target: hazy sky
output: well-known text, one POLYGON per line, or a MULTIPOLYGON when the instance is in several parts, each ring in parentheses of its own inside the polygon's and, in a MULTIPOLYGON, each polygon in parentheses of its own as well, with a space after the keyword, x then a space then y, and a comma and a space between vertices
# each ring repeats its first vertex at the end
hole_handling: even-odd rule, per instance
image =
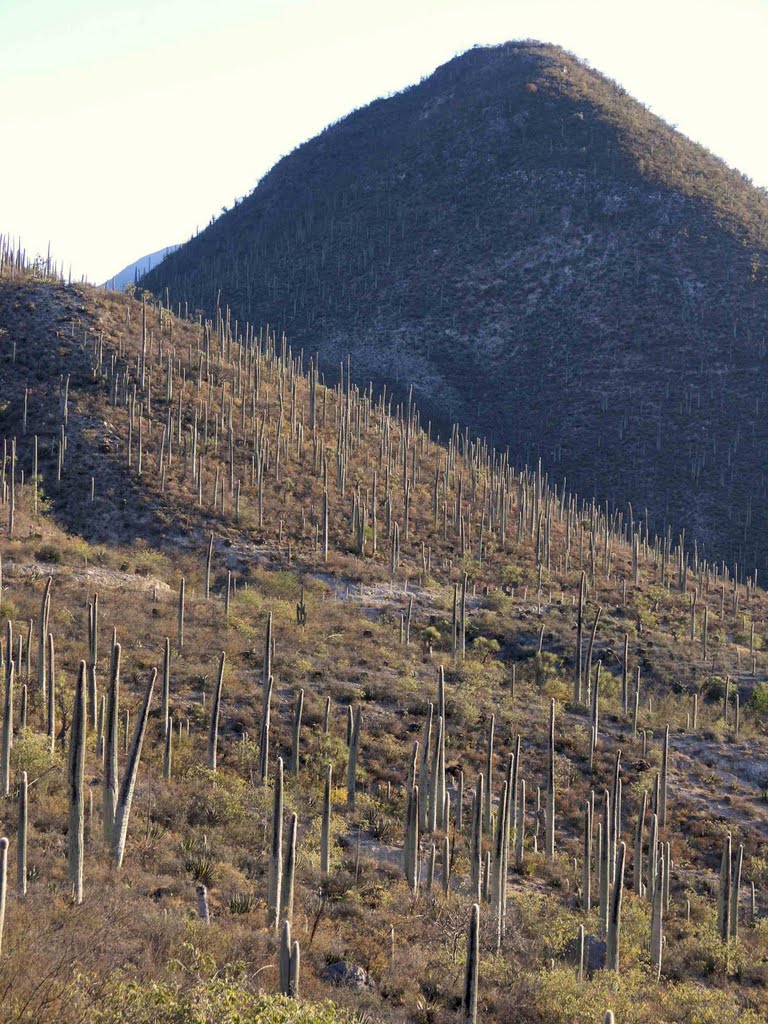
POLYGON ((187 238, 254 185, 279 157, 355 107, 421 79, 450 57, 476 44, 531 37, 562 45, 617 80, 646 105, 762 185, 768 186, 765 55, 768 38, 768 0, 462 0, 64 0, 0 0, 0 231, 20 235, 29 250, 44 252, 50 239, 55 256, 72 264, 73 272, 99 282, 142 255, 187 238))

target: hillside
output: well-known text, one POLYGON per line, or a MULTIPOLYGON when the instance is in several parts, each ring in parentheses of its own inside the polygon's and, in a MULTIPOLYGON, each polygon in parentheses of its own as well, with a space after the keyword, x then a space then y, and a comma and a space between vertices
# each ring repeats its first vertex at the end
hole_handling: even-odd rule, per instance
POLYGON ((446 446, 431 440, 414 405, 396 408, 345 380, 330 390, 273 332, 221 319, 200 322, 132 297, 49 281, 7 265, 0 277, 0 428, 4 449, 0 537, 4 686, 0 807, 7 865, 0 973, 4 1020, 42 1024, 205 1024, 505 1021, 533 1024, 588 1024, 613 1009, 619 1024, 757 1024, 768 1016, 768 737, 768 594, 646 533, 644 521, 610 517, 554 487, 537 469, 520 471, 457 427, 446 446), (577 955, 580 925, 586 936, 582 970, 577 955))
POLYGON ((104 287, 117 291, 123 291, 125 286, 135 284, 137 280, 158 266, 169 254, 179 246, 169 246, 142 257, 126 266, 116 274, 104 283, 104 287))
POLYGON ((706 556, 764 570, 768 553, 765 393, 766 370, 768 198, 737 173, 654 116, 620 88, 558 48, 533 42, 470 50, 410 89, 356 111, 282 159, 248 196, 144 278, 145 287, 215 316, 217 302, 235 318, 273 325, 298 350, 318 353, 328 381, 338 380, 338 364, 350 352, 353 379, 361 386, 386 384, 404 399, 411 384, 421 409, 443 431, 456 419, 504 450, 517 466, 541 459, 546 472, 576 491, 640 516, 647 509, 653 531, 695 537, 706 556))

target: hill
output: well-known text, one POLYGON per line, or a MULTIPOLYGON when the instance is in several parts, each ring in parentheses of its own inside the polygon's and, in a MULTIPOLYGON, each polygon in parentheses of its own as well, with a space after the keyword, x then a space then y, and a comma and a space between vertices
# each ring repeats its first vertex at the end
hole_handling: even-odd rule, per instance
POLYGON ((116 291, 123 291, 125 286, 135 284, 143 276, 155 268, 171 253, 179 247, 174 245, 144 256, 128 265, 105 282, 103 286, 116 291))
POLYGON ((145 287, 215 316, 217 302, 235 318, 272 324, 298 351, 319 352, 327 380, 336 381, 338 364, 350 352, 353 378, 361 385, 385 383, 404 399, 411 383, 423 413, 444 431, 454 419, 504 449, 518 467, 540 459, 552 478, 624 511, 648 512, 653 531, 694 537, 708 557, 764 569, 768 552, 764 407, 766 371, 768 197, 735 171, 658 119, 615 84, 556 47, 526 42, 468 51, 413 87, 354 112, 281 160, 248 196, 144 278, 145 287))
POLYGON ((637 1024, 757 1024, 768 1016, 767 593, 647 533, 644 522, 611 515, 554 487, 539 470, 520 470, 457 427, 446 445, 434 443, 412 403, 399 407, 345 378, 332 388, 274 332, 221 318, 199 322, 137 298, 40 279, 8 263, 0 277, 0 435, 4 440, 1 539, 4 695, 0 772, 0 892, 0 979, 4 1019, 42 1024, 211 1024, 337 1024, 365 1020, 456 1022, 478 1020, 546 1024, 601 1021, 606 1010, 637 1024))

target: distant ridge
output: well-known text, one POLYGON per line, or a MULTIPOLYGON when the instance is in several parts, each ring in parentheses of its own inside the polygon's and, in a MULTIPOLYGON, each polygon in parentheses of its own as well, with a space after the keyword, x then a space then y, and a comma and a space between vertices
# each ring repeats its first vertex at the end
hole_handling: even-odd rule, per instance
POLYGON ((442 428, 455 419, 510 452, 512 461, 537 463, 569 488, 650 520, 651 529, 698 539, 698 553, 764 569, 768 563, 768 291, 768 195, 658 118, 616 84, 556 46, 521 42, 470 50, 406 91, 355 111, 277 163, 250 195, 146 275, 144 286, 213 315, 217 301, 237 320, 274 324, 296 351, 317 352, 327 380, 334 382, 347 351, 357 383, 386 383, 401 397, 412 383, 420 408, 442 428))
POLYGON ((111 290, 122 291, 127 284, 136 283, 140 278, 158 265, 170 254, 178 249, 179 245, 172 245, 148 255, 144 256, 125 267, 115 275, 101 285, 111 290))

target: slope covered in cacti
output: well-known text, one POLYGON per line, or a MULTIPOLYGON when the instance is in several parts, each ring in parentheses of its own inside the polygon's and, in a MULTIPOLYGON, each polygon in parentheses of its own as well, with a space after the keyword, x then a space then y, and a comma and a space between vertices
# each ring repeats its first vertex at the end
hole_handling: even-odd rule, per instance
POLYGON ((551 478, 615 507, 650 516, 652 530, 696 537, 705 556, 766 570, 768 526, 764 468, 768 207, 765 192, 660 120, 615 84, 558 48, 529 42, 469 50, 406 91, 357 110, 279 161, 252 192, 146 276, 146 287, 215 316, 217 300, 236 318, 272 324, 307 354, 319 350, 327 375, 351 351, 353 379, 363 387, 371 379, 405 396, 412 383, 423 412, 444 427, 457 419, 504 450, 518 467, 541 459, 551 478))
POLYGON ((0 284, 3 467, 1 521, 3 648, 2 819, 7 845, 0 973, 5 1019, 42 1021, 271 1020, 519 1021, 531 1024, 601 1021, 610 1009, 618 1022, 759 1022, 768 1014, 766 904, 768 874, 766 593, 732 568, 707 563, 629 519, 554 488, 538 467, 522 471, 459 427, 444 445, 432 440, 416 408, 355 387, 346 366, 335 387, 322 386, 317 366, 270 332, 220 316, 203 323, 139 299, 41 281, 7 266, 0 284))

